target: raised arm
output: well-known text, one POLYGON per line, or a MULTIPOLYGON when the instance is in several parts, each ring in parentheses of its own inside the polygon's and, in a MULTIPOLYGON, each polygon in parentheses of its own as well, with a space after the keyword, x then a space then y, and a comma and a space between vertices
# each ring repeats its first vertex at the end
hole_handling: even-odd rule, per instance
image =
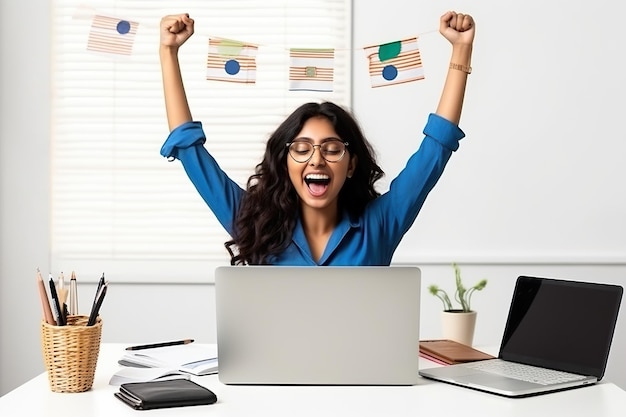
POLYGON ((163 86, 168 124, 170 131, 184 123, 192 120, 192 118, 185 91, 179 64, 178 53, 179 47, 194 33, 194 21, 186 14, 179 15, 169 15, 162 18, 160 25, 160 45, 159 52, 161 65, 163 86))
POLYGON ((467 79, 471 66, 471 60, 472 48, 475 31, 475 24, 473 18, 469 15, 449 11, 441 16, 439 32, 452 44, 452 52, 450 64, 440 100, 436 113, 453 123, 459 124, 464 98, 467 79))

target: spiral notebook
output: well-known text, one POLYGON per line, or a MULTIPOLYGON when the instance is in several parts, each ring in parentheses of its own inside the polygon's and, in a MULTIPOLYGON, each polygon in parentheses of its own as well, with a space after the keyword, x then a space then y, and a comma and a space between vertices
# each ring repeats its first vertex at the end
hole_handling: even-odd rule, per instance
POLYGON ((524 276, 520 276, 517 280, 502 340, 498 358, 421 370, 419 375, 440 381, 510 397, 520 397, 541 394, 593 384, 602 379, 606 368, 623 292, 623 287, 616 285, 524 276))

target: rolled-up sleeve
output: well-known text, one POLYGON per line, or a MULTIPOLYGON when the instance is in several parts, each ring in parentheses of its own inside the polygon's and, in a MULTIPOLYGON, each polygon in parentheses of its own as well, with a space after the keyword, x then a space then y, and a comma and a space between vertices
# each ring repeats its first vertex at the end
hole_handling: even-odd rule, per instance
POLYGON ((434 113, 431 113, 423 132, 427 136, 431 137, 445 147, 455 152, 459 147, 459 141, 466 136, 465 134, 458 126, 444 118, 434 113))
POLYGON ((178 159, 178 149, 191 147, 197 145, 202 145, 207 141, 200 121, 189 121, 173 129, 162 146, 160 151, 161 155, 169 159, 178 159))

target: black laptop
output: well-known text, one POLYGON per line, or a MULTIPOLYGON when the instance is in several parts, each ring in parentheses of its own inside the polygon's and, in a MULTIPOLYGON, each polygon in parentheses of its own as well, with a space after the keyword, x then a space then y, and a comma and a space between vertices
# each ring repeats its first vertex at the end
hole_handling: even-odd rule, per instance
POLYGON ((517 280, 499 352, 497 359, 420 370, 420 375, 428 378, 510 397, 522 397, 589 385, 601 380, 604 375, 620 306, 623 290, 621 286, 616 285, 524 276, 520 276, 517 280))

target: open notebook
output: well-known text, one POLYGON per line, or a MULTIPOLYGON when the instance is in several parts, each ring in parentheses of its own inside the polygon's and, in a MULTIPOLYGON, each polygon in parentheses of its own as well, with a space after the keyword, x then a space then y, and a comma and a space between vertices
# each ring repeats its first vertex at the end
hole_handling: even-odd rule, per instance
POLYGON ((215 275, 217 336, 220 381, 227 384, 305 384, 328 385, 412 385, 419 381, 419 346, 420 270, 415 267, 326 267, 236 266, 217 268, 215 275))
POLYGON ((534 277, 520 276, 517 280, 498 357, 494 359, 420 370, 421 375, 428 378, 511 397, 519 397, 533 395, 592 384, 600 380, 604 375, 620 306, 623 291, 622 286, 534 277))
POLYGON ((110 385, 117 385, 128 382, 140 382, 158 379, 185 378, 189 379, 192 374, 198 376, 218 373, 217 346, 213 344, 201 344, 193 343, 134 350, 125 350, 118 363, 123 366, 111 377, 110 385))

